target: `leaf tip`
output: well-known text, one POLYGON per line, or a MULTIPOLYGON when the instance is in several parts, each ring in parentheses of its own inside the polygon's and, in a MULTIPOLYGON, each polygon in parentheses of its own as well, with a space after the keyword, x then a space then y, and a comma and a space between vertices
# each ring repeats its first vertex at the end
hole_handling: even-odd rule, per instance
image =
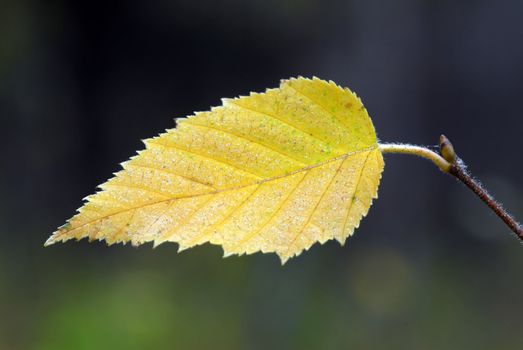
POLYGON ((51 235, 45 242, 43 247, 47 247, 56 243, 63 240, 62 234, 67 232, 71 227, 71 223, 68 221, 63 225, 57 228, 57 230, 51 234, 51 235))
POLYGON ((45 242, 43 246, 46 247, 48 247, 54 244, 55 243, 54 236, 53 234, 52 236, 48 238, 45 242))

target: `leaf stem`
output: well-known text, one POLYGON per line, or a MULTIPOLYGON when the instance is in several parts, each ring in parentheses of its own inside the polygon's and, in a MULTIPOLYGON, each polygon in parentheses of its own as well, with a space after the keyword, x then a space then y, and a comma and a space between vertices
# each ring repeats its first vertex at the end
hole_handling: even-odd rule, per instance
POLYGON ((496 215, 502 219, 505 223, 516 235, 519 239, 523 241, 523 227, 505 210, 501 204, 496 201, 480 183, 471 176, 462 160, 456 156, 453 146, 445 136, 441 134, 440 141, 440 145, 439 154, 425 147, 406 144, 379 144, 379 148, 382 153, 393 153, 414 155, 425 158, 431 161, 442 171, 454 176, 463 183, 477 195, 496 215))
POLYGON ((398 144, 394 143, 388 144, 379 144, 379 148, 382 153, 389 153, 406 154, 418 156, 427 159, 431 161, 441 170, 446 173, 448 173, 452 165, 445 159, 437 153, 427 148, 422 146, 418 146, 407 144, 398 144))

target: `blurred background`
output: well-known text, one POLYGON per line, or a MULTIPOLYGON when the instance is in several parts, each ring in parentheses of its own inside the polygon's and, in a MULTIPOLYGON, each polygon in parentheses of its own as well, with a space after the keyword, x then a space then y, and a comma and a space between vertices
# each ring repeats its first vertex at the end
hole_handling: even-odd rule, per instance
POLYGON ((140 141, 174 126, 173 119, 220 104, 220 97, 231 97, 278 86, 280 78, 314 75, 350 87, 362 97, 382 141, 433 145, 444 132, 473 172, 518 219, 523 220, 522 104, 523 88, 523 2, 496 0, 458 1, 443 0, 355 1, 290 0, 68 1, 2 0, 0 7, 0 112, 3 148, 0 169, 0 349, 522 349, 521 321, 523 313, 523 248, 503 223, 463 186, 424 160, 388 154, 379 198, 345 247, 333 242, 313 248, 282 267, 274 254, 222 259, 221 247, 206 245, 178 254, 176 245, 125 247, 86 242, 61 244, 44 249, 42 245, 54 229, 72 216, 82 199, 119 169, 119 164, 143 147, 140 141))

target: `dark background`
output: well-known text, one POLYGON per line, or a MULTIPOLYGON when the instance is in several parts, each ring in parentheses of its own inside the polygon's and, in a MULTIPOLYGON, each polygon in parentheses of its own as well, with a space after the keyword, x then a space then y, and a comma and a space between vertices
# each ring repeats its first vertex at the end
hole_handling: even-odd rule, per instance
POLYGON ((521 322, 523 311, 523 248, 504 225, 464 187, 426 161, 399 155, 388 155, 379 197, 355 234, 342 249, 336 242, 315 247, 282 267, 274 254, 222 259, 220 247, 205 245, 177 255, 175 245, 165 245, 155 250, 149 245, 136 248, 81 242, 43 248, 43 243, 55 228, 65 222, 88 195, 142 145, 140 141, 174 126, 173 119, 220 104, 220 99, 278 86, 280 78, 315 75, 351 88, 363 98, 382 141, 433 145, 444 131, 473 172, 517 218, 523 219, 522 104, 523 82, 523 2, 519 0, 433 1, 208 0, 110 2, 3 0, 0 4, 0 112, 2 136, 0 175, 0 349, 268 349, 341 349, 523 349, 521 322))

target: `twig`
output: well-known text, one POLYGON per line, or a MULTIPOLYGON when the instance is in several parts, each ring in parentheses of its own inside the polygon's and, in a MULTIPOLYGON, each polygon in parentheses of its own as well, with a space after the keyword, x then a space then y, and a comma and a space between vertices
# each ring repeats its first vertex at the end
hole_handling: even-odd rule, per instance
POLYGON ((443 135, 440 136, 440 154, 432 151, 425 147, 402 144, 380 144, 379 146, 382 153, 394 153, 416 155, 427 159, 433 162, 438 168, 444 172, 454 176, 467 186, 470 189, 499 217, 503 220, 508 227, 514 232, 519 239, 523 241, 523 228, 487 191, 484 187, 469 174, 463 161, 457 157, 453 147, 449 140, 443 135))

